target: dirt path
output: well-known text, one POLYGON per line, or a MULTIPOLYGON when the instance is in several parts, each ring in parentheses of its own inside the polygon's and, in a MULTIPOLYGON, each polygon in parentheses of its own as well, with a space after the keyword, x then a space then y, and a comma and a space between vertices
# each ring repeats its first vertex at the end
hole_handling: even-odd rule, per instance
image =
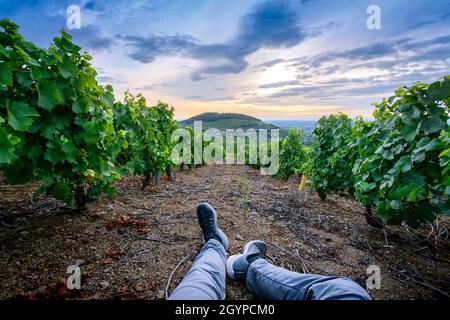
MULTIPOLYGON (((139 177, 126 178, 117 184, 118 195, 115 199, 101 198, 90 204, 84 214, 68 212, 55 200, 42 197, 31 201, 31 195, 36 185, 14 187, 0 184, 0 298, 54 298, 162 299, 169 275, 182 258, 193 253, 174 275, 169 289, 170 293, 191 265, 203 242, 196 220, 195 207, 202 200, 212 204, 218 212, 220 225, 230 240, 229 254, 238 253, 248 240, 258 239, 270 242, 269 259, 277 265, 299 272, 334 273, 348 276, 365 287, 367 266, 374 264, 380 266, 382 274, 381 290, 371 290, 375 299, 425 299, 442 298, 450 291, 449 242, 434 243, 425 239, 429 230, 409 231, 402 227, 388 227, 388 238, 390 247, 386 247, 383 232, 366 225, 360 206, 348 197, 332 196, 323 202, 315 194, 298 192, 298 177, 285 182, 259 175, 259 171, 243 166, 209 166, 177 174, 174 182, 163 179, 160 187, 141 191, 139 177), (65 285, 66 268, 78 261, 81 265, 83 283, 81 291, 68 291, 65 285)), ((254 299, 241 284, 227 279, 227 299, 254 299)), ((449 226, 448 219, 442 224, 449 226)))

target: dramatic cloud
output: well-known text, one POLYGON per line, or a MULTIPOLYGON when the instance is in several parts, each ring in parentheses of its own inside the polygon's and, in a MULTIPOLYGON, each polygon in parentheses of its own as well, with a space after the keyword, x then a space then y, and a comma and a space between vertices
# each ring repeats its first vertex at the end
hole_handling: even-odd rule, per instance
POLYGON ((196 45, 196 40, 192 37, 188 35, 160 36, 144 36, 134 35, 122 36, 118 35, 117 38, 124 41, 126 45, 132 48, 132 52, 128 54, 128 56, 143 63, 151 63, 157 56, 164 55, 171 55, 179 53, 196 45))
POLYGON ((105 49, 109 49, 114 43, 114 39, 107 36, 105 36, 104 32, 97 26, 93 25, 89 25, 84 27, 80 29, 74 29, 69 31, 73 36, 75 42, 81 46, 86 49, 94 49, 98 50, 105 49))
MULTIPOLYGON (((297 73, 299 81, 284 81, 271 84, 259 85, 260 89, 275 88, 281 89, 264 97, 268 101, 289 97, 296 97, 304 99, 326 101, 346 100, 361 97, 377 97, 389 94, 401 85, 408 85, 417 80, 431 82, 444 75, 450 73, 450 44, 450 36, 446 35, 424 40, 415 40, 408 38, 395 39, 384 43, 375 43, 367 46, 338 51, 328 51, 312 56, 308 56, 290 59, 283 59, 271 60, 258 65, 261 66, 273 66, 281 63, 297 73), (351 74, 355 71, 359 76, 344 76, 347 74, 351 74), (285 89, 284 86, 301 84, 298 86, 285 89)), ((265 100, 260 97, 259 101, 265 100)))
POLYGON ((207 78, 207 75, 216 74, 240 73, 247 68, 248 64, 244 57, 262 48, 272 48, 291 47, 296 45, 306 38, 306 34, 302 30, 299 25, 300 19, 298 15, 298 11, 290 6, 287 2, 276 1, 274 2, 263 2, 255 6, 250 13, 241 18, 239 26, 239 31, 236 37, 226 44, 213 44, 199 45, 193 48, 189 55, 198 59, 216 59, 223 58, 230 62, 217 66, 201 68, 192 74, 192 79, 195 81, 207 78))
POLYGON ((291 7, 287 2, 282 1, 268 2, 260 3, 253 7, 251 11, 240 19, 237 35, 227 43, 207 44, 201 44, 195 39, 188 35, 162 36, 141 36, 135 35, 117 36, 122 40, 133 50, 128 56, 143 63, 151 63, 158 55, 169 55, 181 53, 192 58, 202 61, 206 66, 192 73, 192 80, 196 81, 204 79, 209 75, 224 74, 233 74, 240 73, 247 68, 248 63, 245 59, 246 56, 262 48, 272 48, 291 47, 296 45, 306 38, 307 34, 300 29, 298 10, 291 7))
POLYGON ((97 81, 98 81, 102 83, 110 83, 121 84, 125 84, 128 82, 121 80, 120 80, 110 76, 98 76, 96 77, 97 81))

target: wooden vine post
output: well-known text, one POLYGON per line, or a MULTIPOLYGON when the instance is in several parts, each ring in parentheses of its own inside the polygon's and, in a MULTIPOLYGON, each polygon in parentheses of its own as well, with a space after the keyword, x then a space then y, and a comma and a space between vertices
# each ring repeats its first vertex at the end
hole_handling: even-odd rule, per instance
POLYGON ((299 191, 304 192, 306 187, 306 183, 308 179, 309 178, 305 175, 302 175, 302 177, 299 187, 299 191))

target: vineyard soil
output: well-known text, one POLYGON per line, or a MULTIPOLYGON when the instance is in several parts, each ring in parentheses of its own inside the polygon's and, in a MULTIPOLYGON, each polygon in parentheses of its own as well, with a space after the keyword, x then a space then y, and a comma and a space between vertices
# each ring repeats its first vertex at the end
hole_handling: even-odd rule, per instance
MULTIPOLYGON (((177 264, 186 256, 191 255, 174 274, 169 286, 170 293, 192 264, 203 243, 201 232, 196 221, 195 208, 200 201, 208 201, 217 209, 220 225, 230 239, 229 254, 238 253, 247 241, 259 238, 269 243, 268 258, 278 265, 297 272, 334 273, 348 276, 365 287, 366 270, 369 265, 378 265, 382 269, 381 289, 369 291, 375 299, 430 299, 443 298, 450 293, 450 244, 443 240, 436 243, 429 237, 430 227, 414 231, 398 226, 387 227, 387 245, 383 232, 366 224, 362 207, 345 194, 328 196, 324 202, 316 194, 298 192, 300 179, 296 176, 285 182, 259 175, 259 171, 245 166, 210 166, 176 173, 173 182, 162 177, 160 186, 141 190, 142 177, 129 177, 115 184, 119 194, 112 200, 104 196, 89 204, 83 213, 67 209, 54 199, 42 196, 33 199, 32 195, 38 185, 9 186, 0 182, 0 298, 21 297, 25 299, 39 298, 112 299, 163 299, 169 276, 177 264), (82 287, 80 291, 66 289, 67 267, 77 262, 82 266, 82 287)), ((255 299, 241 283, 227 280, 227 299, 255 299)), ((450 227, 449 219, 442 218, 441 226, 450 227)))

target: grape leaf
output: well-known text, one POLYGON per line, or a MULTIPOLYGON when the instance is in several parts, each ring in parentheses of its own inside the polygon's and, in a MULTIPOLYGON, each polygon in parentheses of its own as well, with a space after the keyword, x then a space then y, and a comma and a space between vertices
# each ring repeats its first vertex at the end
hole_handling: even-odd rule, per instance
POLYGON ((18 131, 26 131, 30 127, 33 122, 33 118, 40 116, 36 110, 24 102, 18 102, 16 101, 11 103, 8 107, 8 124, 14 129, 18 131))
POLYGON ((55 84, 49 83, 44 83, 39 89, 39 96, 38 105, 43 108, 49 111, 50 111, 58 104, 62 104, 64 101, 63 93, 62 92, 55 84))

